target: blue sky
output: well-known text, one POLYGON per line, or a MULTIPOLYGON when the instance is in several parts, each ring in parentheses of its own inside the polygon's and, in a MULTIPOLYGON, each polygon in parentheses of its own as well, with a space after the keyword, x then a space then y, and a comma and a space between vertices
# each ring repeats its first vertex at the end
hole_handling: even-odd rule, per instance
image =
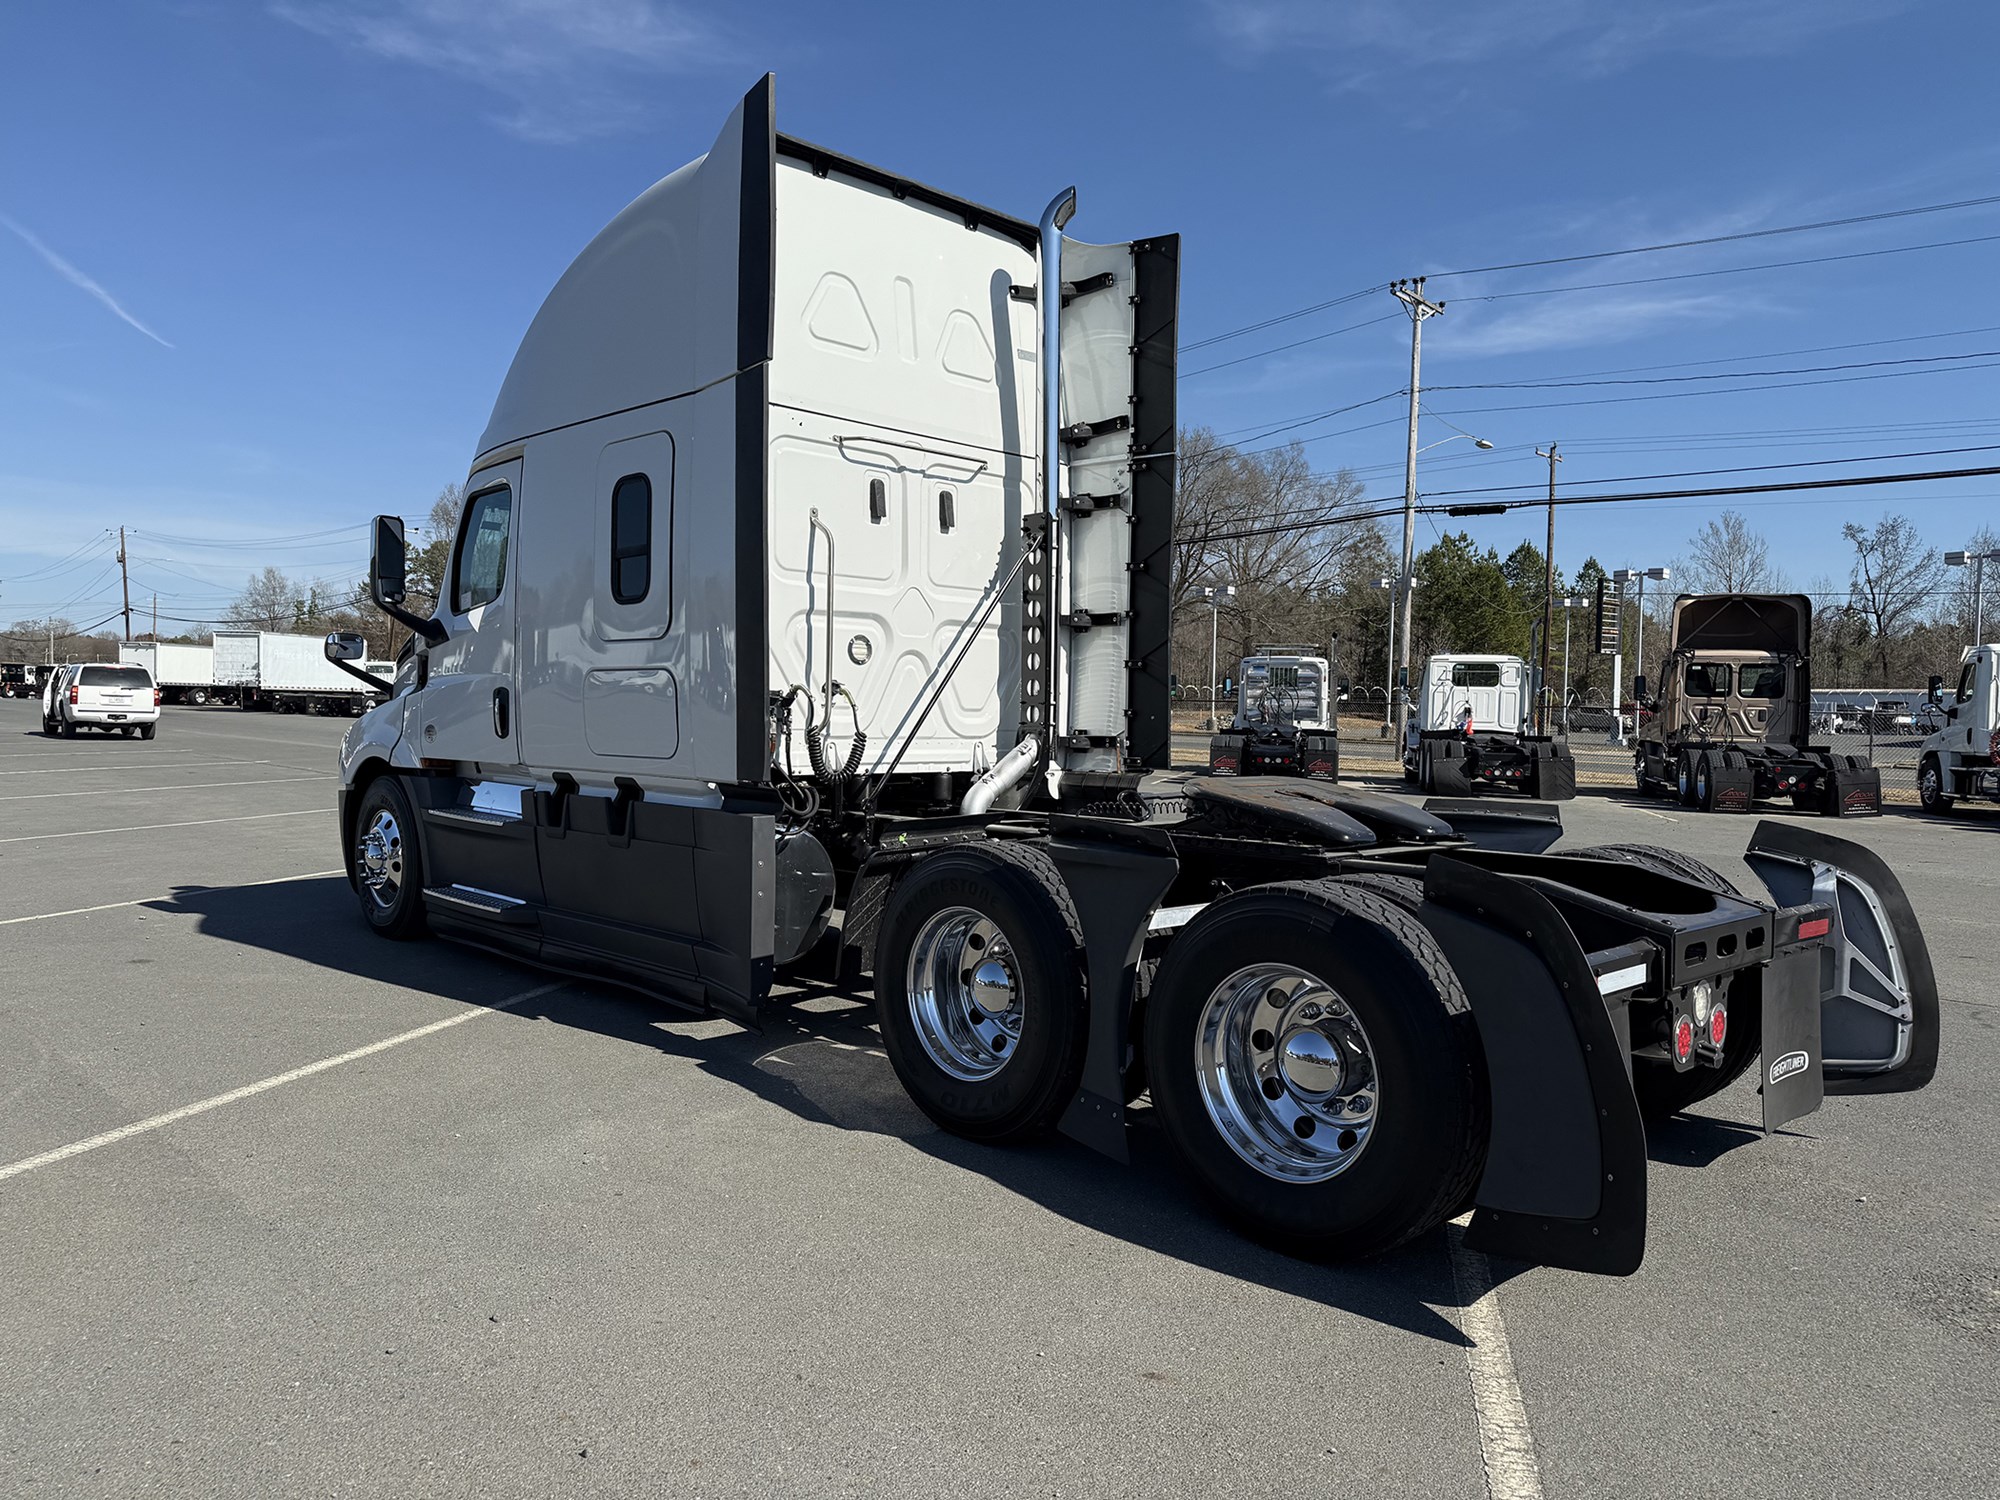
MULTIPOLYGON (((1993 104, 2000 7, 1879 0, 1441 0, 1421 8, 1380 0, 1163 0, 1137 5, 673 4, 641 0, 242 0, 83 4, 12 0, 0 31, 0 620, 60 612, 89 625, 118 604, 104 528, 132 526, 135 592, 169 616, 209 617, 265 562, 334 583, 359 573, 365 516, 384 509, 420 518, 439 487, 462 474, 512 350, 540 300, 578 247, 644 186, 704 149, 734 101, 767 68, 778 75, 779 127, 1026 216, 1074 180, 1085 239, 1182 232, 1184 344, 1401 277, 1768 228, 2000 194, 2000 112, 1993 104)), ((2000 236, 2000 204, 1689 250, 1431 281, 1449 311, 1425 327, 1426 443, 1466 428, 1497 443, 1492 454, 1455 441, 1424 457, 1425 490, 1537 482, 1536 443, 1563 442, 1563 482, 1582 487, 1633 475, 2000 444, 2000 371, 1992 358, 1739 380, 1727 394, 1681 395, 1688 383, 1506 391, 1441 389, 1505 381, 1673 377, 2000 351, 1999 240, 1904 252, 1902 247, 2000 236), (1745 274, 1688 274, 1836 254, 1856 258, 1745 274), (1643 284, 1476 300, 1615 279, 1643 284)), ((1243 433, 1392 393, 1406 380, 1408 327, 1383 292, 1184 354, 1183 418, 1243 433)), ((1903 509, 1947 547, 1993 517, 2000 479, 1743 502, 1797 585, 1847 577, 1840 523, 1903 509)), ((1643 564, 1672 560, 1713 502, 1564 511, 1558 559, 1643 564)), ((1299 429, 1317 466, 1355 468, 1372 495, 1401 493, 1401 408, 1388 400, 1299 429)), ((1464 524, 1504 550, 1543 522, 1517 514, 1464 524)), ((1995 451, 1877 465, 1883 470, 1991 464, 1995 451)))

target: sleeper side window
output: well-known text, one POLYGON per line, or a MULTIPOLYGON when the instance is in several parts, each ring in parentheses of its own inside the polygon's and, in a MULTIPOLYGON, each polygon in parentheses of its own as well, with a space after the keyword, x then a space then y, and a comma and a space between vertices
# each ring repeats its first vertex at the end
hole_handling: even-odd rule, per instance
POLYGON ((650 589, 652 495, 650 480, 644 473, 622 476, 613 487, 611 527, 611 586, 614 600, 622 605, 643 601, 650 589))
POLYGON ((1957 688, 1955 701, 1962 704, 1968 702, 1973 695, 1977 664, 1977 660, 1967 662, 1964 668, 1957 688))
POLYGON ((504 586, 511 521, 511 490, 504 485, 481 493, 468 500, 454 560, 451 600, 455 611, 462 614, 498 599, 504 586))
POLYGON ((1685 686, 1688 695, 1694 697, 1726 697, 1729 693, 1731 670, 1727 664, 1693 662, 1686 667, 1685 686))

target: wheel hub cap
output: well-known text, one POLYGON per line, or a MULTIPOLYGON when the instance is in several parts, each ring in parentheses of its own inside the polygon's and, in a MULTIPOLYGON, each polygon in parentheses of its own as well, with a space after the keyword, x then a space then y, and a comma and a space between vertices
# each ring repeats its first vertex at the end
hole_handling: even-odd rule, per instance
POLYGON ((357 864, 363 885, 384 907, 393 904, 401 885, 404 867, 402 835, 394 814, 385 808, 377 811, 357 842, 357 864))
POLYGON ((1201 1014, 1195 1037, 1197 1074, 1206 1109, 1221 1136, 1236 1154, 1264 1175, 1294 1183, 1316 1183, 1340 1174, 1357 1159, 1372 1134, 1378 1112, 1376 1063, 1366 1032, 1344 1000, 1320 978, 1285 964, 1257 964, 1234 972, 1212 992, 1201 1014))
POLYGON ((906 976, 906 999, 919 1041, 933 1062, 950 1076, 968 1082, 982 1082, 996 1075, 1017 1051, 1025 1020, 1016 957, 1004 931, 986 915, 969 907, 947 907, 926 920, 913 943, 906 976))
POLYGON ((1319 1100, 1337 1094, 1344 1077, 1344 1071, 1336 1044, 1322 1031, 1308 1027, 1291 1032, 1279 1053, 1278 1066, 1285 1083, 1294 1093, 1319 1100))

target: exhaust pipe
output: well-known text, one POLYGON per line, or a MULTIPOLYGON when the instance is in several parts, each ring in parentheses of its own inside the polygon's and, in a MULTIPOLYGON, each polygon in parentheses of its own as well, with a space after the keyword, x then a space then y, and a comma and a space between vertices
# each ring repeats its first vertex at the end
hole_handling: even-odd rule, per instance
POLYGON ((1040 742, 1033 736, 1028 736, 974 782, 961 801, 960 812, 969 815, 986 814, 1000 797, 1023 780, 1033 771, 1040 754, 1040 742))
MULTIPOLYGON (((1053 197, 1040 218, 1040 284, 1038 300, 1041 329, 1040 352, 1043 427, 1041 445, 1040 474, 1044 511, 1048 519, 1045 543, 1050 553, 1046 605, 1050 716, 1048 728, 1052 741, 1060 743, 1061 725, 1057 722, 1066 694, 1059 688, 1056 614, 1061 592, 1062 553, 1059 545, 1061 505, 1060 488, 1062 442, 1061 395, 1062 232, 1078 205, 1073 185, 1053 197)), ((1059 795, 1061 765, 1052 763, 1049 772, 1049 794, 1059 795)), ((994 767, 996 772, 1013 758, 1011 754, 994 767)), ((1036 743, 1031 736, 1023 745, 1036 743)))

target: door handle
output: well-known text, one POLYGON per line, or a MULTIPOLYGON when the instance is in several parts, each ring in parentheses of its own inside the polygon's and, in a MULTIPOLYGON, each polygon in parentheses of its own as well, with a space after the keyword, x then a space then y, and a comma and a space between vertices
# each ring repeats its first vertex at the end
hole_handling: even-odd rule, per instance
POLYGON ((509 692, 504 686, 494 690, 492 707, 494 732, 497 738, 505 740, 510 737, 509 692))

